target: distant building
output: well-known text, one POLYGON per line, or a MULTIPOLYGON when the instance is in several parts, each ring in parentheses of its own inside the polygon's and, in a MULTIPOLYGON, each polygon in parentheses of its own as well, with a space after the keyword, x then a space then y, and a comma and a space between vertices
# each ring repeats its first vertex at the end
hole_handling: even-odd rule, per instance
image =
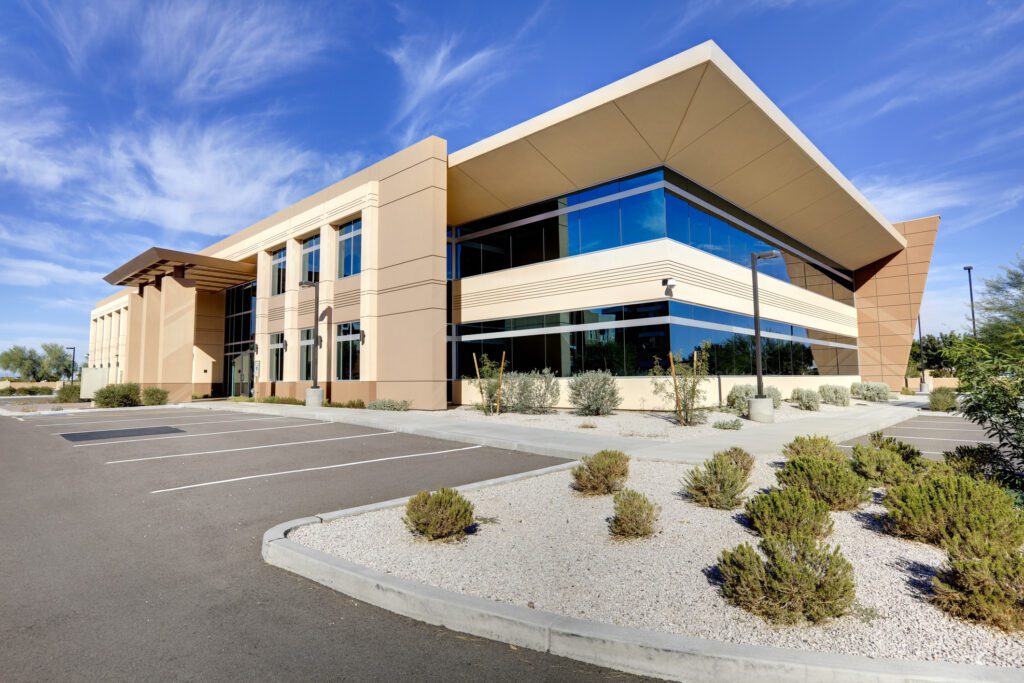
POLYGON ((476 398, 463 379, 474 375, 473 354, 508 358, 510 370, 550 369, 562 378, 587 369, 606 369, 618 376, 629 408, 651 407, 648 371, 671 350, 687 359, 704 340, 711 342, 710 367, 725 390, 754 374, 750 253, 779 249, 784 258, 762 262, 760 283, 764 336, 764 373, 781 389, 865 380, 901 387, 939 221, 935 216, 894 224, 885 219, 715 44, 709 41, 450 155, 445 140, 429 137, 194 254, 153 247, 105 277, 124 289, 100 302, 92 312, 89 365, 108 368, 110 379, 165 387, 176 401, 199 395, 304 396, 317 352, 320 381, 331 399, 409 398, 415 408, 436 409, 476 398), (298 286, 303 280, 320 282, 320 348, 314 343, 313 290, 298 286))

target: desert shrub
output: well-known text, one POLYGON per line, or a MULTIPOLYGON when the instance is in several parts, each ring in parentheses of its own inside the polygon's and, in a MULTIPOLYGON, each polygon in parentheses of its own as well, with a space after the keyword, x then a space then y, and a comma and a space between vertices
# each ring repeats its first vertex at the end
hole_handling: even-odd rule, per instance
POLYGON ((429 540, 450 539, 454 540, 464 537, 468 530, 474 523, 474 505, 455 489, 442 488, 433 493, 424 490, 409 499, 406 505, 406 513, 403 521, 414 534, 422 536, 429 540))
POLYGON ((804 487, 788 487, 781 489, 773 489, 765 493, 755 496, 747 501, 745 510, 752 527, 764 537, 773 536, 808 536, 819 539, 823 538, 831 532, 833 525, 828 505, 812 496, 804 487))
POLYGON ((817 623, 844 615, 851 609, 855 596, 852 565, 843 557, 838 548, 819 543, 809 536, 768 536, 759 543, 765 559, 748 543, 722 553, 718 565, 722 578, 722 592, 730 602, 771 622, 785 624, 794 624, 806 621, 817 623))
POLYGON ((609 530, 613 536, 624 538, 646 537, 652 535, 661 509, 641 493, 631 489, 625 489, 615 494, 613 500, 613 516, 608 520, 609 530))
POLYGON ((65 384, 58 390, 56 400, 61 403, 70 403, 79 402, 81 399, 80 394, 81 388, 81 384, 65 384))
POLYGON ((708 361, 710 354, 710 342, 704 341, 699 348, 695 349, 689 362, 671 355, 669 369, 658 356, 654 356, 652 367, 650 371, 652 390, 655 396, 672 404, 679 425, 689 425, 704 424, 707 420, 707 411, 703 406, 705 391, 704 383, 708 375, 708 361), (672 363, 675 368, 675 379, 670 378, 672 363), (663 381, 669 375, 670 382, 663 381))
POLYGON ((325 402, 324 407, 357 409, 365 409, 367 404, 361 399, 357 398, 342 402, 325 402))
POLYGON ((606 371, 587 371, 573 376, 568 382, 569 402, 575 408, 575 412, 580 415, 596 416, 609 414, 621 404, 622 400, 614 376, 606 371))
POLYGON ((817 499, 823 501, 833 510, 852 510, 869 500, 868 482, 854 472, 849 463, 804 456, 787 462, 783 468, 776 475, 778 482, 785 487, 804 487, 817 499))
POLYGON ((546 367, 542 372, 533 371, 524 373, 520 372, 509 372, 505 374, 501 389, 501 411, 517 413, 538 414, 549 413, 557 403, 560 396, 560 392, 556 377, 546 367))
POLYGON ((747 416, 749 411, 748 400, 755 397, 756 389, 753 385, 747 384, 732 386, 727 396, 726 402, 727 406, 742 416, 747 416))
POLYGON ((20 387, 13 390, 13 395, 28 396, 51 395, 55 392, 51 387, 43 386, 29 386, 27 387, 20 387))
POLYGON ((717 452, 713 455, 726 457, 736 465, 748 476, 752 473, 755 463, 755 459, 749 452, 742 448, 738 447, 732 447, 724 451, 717 452))
POLYGON ((724 420, 720 420, 713 423, 712 427, 716 429, 727 430, 740 430, 744 423, 738 418, 734 419, 724 420))
POLYGON ((850 391, 852 396, 863 400, 879 402, 888 401, 890 390, 887 384, 879 382, 856 382, 851 385, 850 391))
POLYGON ((933 411, 950 412, 957 410, 957 400, 956 391, 951 388, 945 387, 939 387, 932 390, 929 395, 929 409, 933 411))
POLYGON ((610 450, 602 450, 590 456, 582 457, 580 463, 573 468, 571 472, 576 490, 582 493, 592 495, 604 495, 620 490, 628 476, 629 464, 629 457, 620 451, 610 450))
POLYGON ((152 406, 164 405, 168 402, 169 392, 159 387, 146 387, 142 392, 141 397, 143 405, 152 406))
POLYGON ((737 461, 738 457, 729 451, 717 452, 709 459, 689 471, 682 481, 683 489, 693 501, 702 506, 726 510, 735 508, 740 505, 743 493, 749 484, 748 476, 750 471, 737 461))
POLYGON ((915 391, 909 387, 901 387, 899 394, 906 396, 910 396, 917 395, 915 391))
POLYGON ((826 384, 819 387, 819 392, 822 403, 838 406, 849 406, 850 402, 850 392, 846 387, 839 385, 830 385, 826 384))
POLYGON ((15 395, 14 389, 10 387, 0 388, 0 396, 11 396, 15 395))
POLYGON ((966 539, 955 539, 949 543, 949 561, 932 580, 933 594, 932 601, 943 610, 956 617, 1009 631, 1024 631, 1024 555, 1015 548, 1006 548, 981 536, 973 536, 966 539))
POLYGON ((895 535, 938 545, 946 545, 955 537, 966 538, 978 534, 996 544, 1016 550, 1024 543, 1024 513, 1015 507, 1013 498, 996 483, 956 474, 935 474, 917 482, 901 484, 890 488, 883 503, 889 513, 884 520, 886 528, 895 535))
POLYGON ((869 442, 872 447, 891 451, 898 454, 906 463, 911 465, 916 466, 921 462, 921 451, 917 447, 893 437, 886 436, 880 431, 869 434, 869 442))
POLYGON ((267 396, 257 400, 257 402, 271 404, 294 405, 305 405, 305 401, 298 398, 283 396, 267 396))
POLYGON ((992 479, 999 482, 1005 486, 1016 487, 1020 485, 1020 476, 1016 472, 1007 469, 1005 460, 1000 452, 995 446, 985 443, 981 443, 973 445, 959 445, 952 451, 943 452, 944 462, 952 468, 957 473, 979 478, 992 479))
POLYGON ((820 406, 821 400, 818 392, 812 389, 794 389, 791 396, 791 400, 797 403, 798 407, 803 410, 810 411, 816 411, 820 410, 820 406))
POLYGON ((765 396, 772 399, 773 403, 773 408, 778 409, 781 405, 783 401, 783 397, 781 392, 777 387, 769 386, 764 389, 765 396))
POLYGON ((388 399, 375 399, 366 404, 366 409, 388 411, 407 411, 410 407, 410 403, 408 400, 388 399))
POLYGON ((812 435, 796 436, 791 442, 784 445, 782 453, 786 458, 791 459, 807 456, 812 456, 818 458, 843 462, 847 461, 847 455, 836 443, 826 436, 812 435))
POLYGON ((141 401, 141 390, 139 385, 135 383, 126 383, 122 384, 109 384, 96 391, 93 399, 97 406, 103 408, 132 407, 140 405, 141 401))
POLYGON ((470 384, 477 387, 481 396, 481 402, 475 406, 486 414, 492 414, 496 409, 499 381, 502 377, 504 367, 508 365, 507 361, 502 360, 501 362, 493 360, 485 353, 480 356, 475 370, 479 375, 470 378, 470 384))
POLYGON ((852 466, 855 472, 873 484, 880 486, 890 486, 910 480, 914 473, 910 465, 897 453, 893 451, 863 444, 858 444, 853 447, 852 466))

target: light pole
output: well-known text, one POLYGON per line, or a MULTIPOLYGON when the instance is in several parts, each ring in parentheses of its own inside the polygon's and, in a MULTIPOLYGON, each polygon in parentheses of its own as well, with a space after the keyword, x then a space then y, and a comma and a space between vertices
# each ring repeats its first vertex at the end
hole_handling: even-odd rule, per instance
POLYGON ((65 347, 65 351, 69 349, 72 351, 72 366, 70 374, 71 383, 74 384, 75 364, 75 359, 76 347, 72 346, 65 347))
POLYGON ((321 407, 323 403, 323 392, 318 383, 318 358, 320 346, 319 323, 319 280, 312 281, 304 280, 299 283, 300 287, 305 288, 312 287, 314 291, 314 317, 312 363, 312 387, 306 392, 306 407, 321 407))
POLYGON ((782 257, 781 253, 776 250, 751 254, 751 260, 755 345, 755 359, 757 383, 755 398, 749 401, 749 415, 751 420, 761 422, 774 422, 774 407, 770 399, 765 399, 763 383, 761 329, 759 305, 758 270, 758 261, 782 257))
POLYGON ((968 275, 970 298, 972 322, 972 328, 973 336, 977 336, 976 328, 975 311, 973 295, 973 291, 972 274, 973 266, 969 265, 964 267, 964 270, 967 271, 968 275))

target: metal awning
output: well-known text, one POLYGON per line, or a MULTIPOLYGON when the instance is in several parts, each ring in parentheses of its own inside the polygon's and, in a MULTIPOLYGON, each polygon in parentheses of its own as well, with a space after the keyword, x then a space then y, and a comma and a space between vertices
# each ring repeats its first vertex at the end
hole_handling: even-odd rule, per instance
POLYGON ((220 291, 229 287, 254 280, 256 276, 256 264, 252 263, 233 261, 192 253, 178 251, 164 248, 154 247, 143 252, 104 277, 105 282, 118 286, 142 286, 154 283, 159 277, 166 276, 182 277, 192 281, 197 289, 205 291, 220 291))

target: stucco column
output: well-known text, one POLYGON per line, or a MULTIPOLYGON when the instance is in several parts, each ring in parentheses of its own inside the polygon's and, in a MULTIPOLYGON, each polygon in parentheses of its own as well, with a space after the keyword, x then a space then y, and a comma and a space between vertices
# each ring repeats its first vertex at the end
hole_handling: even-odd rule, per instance
MULTIPOLYGON (((380 345, 377 296, 379 277, 378 265, 379 233, 379 211, 377 206, 367 206, 362 210, 361 259, 362 267, 360 275, 360 324, 366 340, 360 350, 360 380, 365 381, 375 381, 379 378, 378 366, 380 345)), ((370 190, 376 196, 379 191, 376 185, 370 190)))
POLYGON ((254 371, 257 362, 260 369, 259 376, 253 378, 257 386, 268 381, 270 365, 269 360, 269 301, 272 283, 271 263, 272 259, 270 252, 262 251, 257 254, 255 329, 254 341, 257 349, 254 355, 254 371))
POLYGON ((286 246, 286 289, 284 294, 285 304, 284 337, 286 346, 282 382, 295 382, 299 380, 300 339, 298 320, 299 284, 301 278, 301 242, 295 238, 287 240, 286 246))
POLYGON ((335 373, 333 348, 334 328, 333 308, 336 282, 338 275, 337 251, 338 247, 338 231, 332 224, 325 223, 320 230, 320 312, 323 317, 316 325, 323 342, 318 354, 318 371, 320 384, 327 383, 333 380, 335 373))

